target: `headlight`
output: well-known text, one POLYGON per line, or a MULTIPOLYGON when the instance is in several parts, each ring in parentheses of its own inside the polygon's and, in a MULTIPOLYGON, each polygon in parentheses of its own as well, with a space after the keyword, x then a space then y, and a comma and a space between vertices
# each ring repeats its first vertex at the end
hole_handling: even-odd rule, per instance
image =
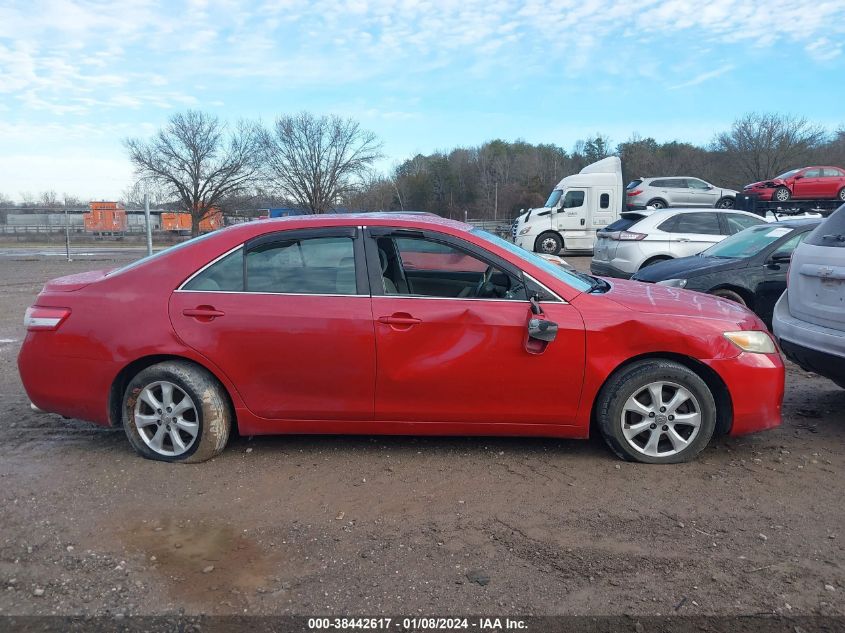
POLYGON ((526 226, 520 230, 519 233, 520 236, 525 235, 530 232, 532 227, 528 226, 526 226))
POLYGON ((687 284, 687 279, 668 279, 666 280, 655 282, 659 285, 678 288, 685 288, 687 284))
POLYGON ((724 336, 742 350, 748 352, 769 354, 777 352, 774 342, 766 332, 759 331, 737 331, 733 332, 725 332, 724 336))

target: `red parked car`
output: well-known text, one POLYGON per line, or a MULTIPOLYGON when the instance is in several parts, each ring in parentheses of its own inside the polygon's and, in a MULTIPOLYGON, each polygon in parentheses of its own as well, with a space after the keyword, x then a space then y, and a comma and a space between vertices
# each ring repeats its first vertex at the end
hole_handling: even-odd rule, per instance
POLYGON ((547 436, 585 439, 595 427, 621 458, 652 463, 682 462, 698 454, 716 433, 745 434, 779 425, 785 370, 772 339, 757 316, 733 302, 678 289, 575 274, 484 231, 432 216, 388 214, 304 216, 237 225, 200 237, 119 269, 68 276, 49 282, 26 314, 27 335, 19 356, 19 370, 33 407, 109 426, 122 425, 133 447, 146 458, 197 463, 221 452, 235 424, 242 435, 317 433, 547 436))
POLYGON ((760 200, 767 201, 786 202, 792 199, 837 199, 845 201, 845 169, 831 166, 813 166, 788 171, 770 180, 752 183, 744 187, 744 192, 758 195, 760 200))

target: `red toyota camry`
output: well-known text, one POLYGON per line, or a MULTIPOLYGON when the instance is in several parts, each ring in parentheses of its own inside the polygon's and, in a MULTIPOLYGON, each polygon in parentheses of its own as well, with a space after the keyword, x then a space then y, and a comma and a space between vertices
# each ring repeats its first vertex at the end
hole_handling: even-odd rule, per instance
POLYGON ((681 462, 696 456, 717 433, 743 434, 779 425, 785 371, 772 338, 756 315, 732 302, 684 290, 575 274, 479 229, 432 216, 389 214, 297 217, 242 224, 179 245, 119 269, 68 276, 48 282, 25 317, 28 332, 19 357, 19 370, 34 408, 105 425, 122 425, 132 446, 144 457, 173 462, 201 462, 222 451, 234 425, 243 435, 304 433, 510 435, 586 438, 595 428, 619 457, 651 463, 681 462))

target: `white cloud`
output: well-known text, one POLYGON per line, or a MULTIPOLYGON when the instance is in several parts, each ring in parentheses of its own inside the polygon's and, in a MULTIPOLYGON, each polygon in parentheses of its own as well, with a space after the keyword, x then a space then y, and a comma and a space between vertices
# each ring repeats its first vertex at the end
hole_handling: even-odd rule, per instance
POLYGON ((671 90, 675 90, 695 86, 728 73, 736 67, 732 64, 726 64, 718 68, 698 74, 688 80, 670 87, 671 90))

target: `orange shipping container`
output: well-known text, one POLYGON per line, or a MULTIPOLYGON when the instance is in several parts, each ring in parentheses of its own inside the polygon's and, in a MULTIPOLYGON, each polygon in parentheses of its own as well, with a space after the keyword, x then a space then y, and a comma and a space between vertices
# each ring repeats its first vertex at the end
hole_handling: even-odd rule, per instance
POLYGON ((86 230, 95 233, 121 233, 125 231, 127 226, 127 220, 126 211, 120 203, 116 202, 92 202, 89 203, 89 212, 83 214, 84 225, 86 230))
MULTIPOLYGON (((185 213, 166 212, 161 214, 161 230, 170 231, 189 232, 192 227, 192 219, 189 213, 185 213)), ((218 210, 213 210, 208 212, 204 218, 200 221, 199 228, 201 233, 217 230, 223 226, 223 218, 222 213, 218 210)))

